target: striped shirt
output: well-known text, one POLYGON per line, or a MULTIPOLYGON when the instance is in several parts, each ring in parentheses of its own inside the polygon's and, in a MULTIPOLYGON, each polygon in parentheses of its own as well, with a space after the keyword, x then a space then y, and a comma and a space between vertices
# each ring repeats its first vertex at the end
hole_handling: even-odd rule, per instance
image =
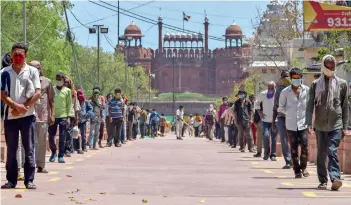
POLYGON ((111 117, 114 119, 118 119, 123 118, 123 116, 122 112, 124 104, 123 103, 121 99, 118 99, 114 97, 114 98, 111 99, 108 104, 109 104, 109 108, 110 116, 111 117))

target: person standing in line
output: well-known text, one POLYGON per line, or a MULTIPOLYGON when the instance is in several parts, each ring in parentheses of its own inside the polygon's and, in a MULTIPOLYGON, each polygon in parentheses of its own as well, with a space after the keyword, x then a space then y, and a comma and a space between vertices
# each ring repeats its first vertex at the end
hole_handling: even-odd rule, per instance
POLYGON ((222 118, 223 113, 228 109, 228 96, 227 98, 226 96, 222 98, 223 103, 220 107, 218 111, 218 114, 217 119, 219 119, 220 128, 219 133, 219 139, 221 139, 221 142, 225 143, 225 131, 224 118, 222 118))
POLYGON ((147 117, 147 113, 145 109, 143 108, 140 109, 142 110, 140 116, 140 122, 139 120, 140 125, 139 125, 140 127, 140 129, 141 137, 139 138, 144 139, 145 137, 145 130, 147 117))
POLYGON ((239 151, 244 152, 245 152, 244 136, 246 136, 247 140, 248 148, 249 152, 254 152, 253 149, 253 138, 251 132, 251 124, 253 123, 252 116, 253 110, 253 106, 250 101, 250 100, 246 99, 247 95, 246 91, 242 90, 241 89, 238 93, 238 98, 239 98, 234 104, 234 122, 238 129, 239 143, 240 147, 239 151))
POLYGON ((203 121, 201 115, 200 117, 199 113, 196 113, 194 121, 194 127, 195 133, 195 137, 200 137, 200 134, 202 122, 203 121))
POLYGON ((194 120, 195 120, 193 115, 191 114, 189 118, 188 123, 189 127, 188 125, 189 136, 192 137, 194 134, 194 120))
POLYGON ((99 134, 98 142, 99 148, 104 148, 104 146, 102 144, 103 139, 104 135, 104 128, 106 123, 105 120, 106 116, 105 118, 105 113, 104 111, 106 103, 105 97, 102 95, 99 96, 99 97, 101 101, 101 103, 103 114, 102 114, 103 116, 101 120, 99 134))
POLYGON ((38 69, 39 74, 40 78, 41 90, 40 100, 35 104, 36 122, 36 131, 35 138, 36 136, 35 147, 35 154, 37 169, 37 173, 49 173, 45 168, 46 149, 47 139, 46 141, 49 125, 53 125, 55 120, 54 115, 54 101, 55 91, 50 79, 46 78, 43 73, 40 62, 38 61, 30 61, 30 65, 38 69))
POLYGON ((258 110, 258 112, 262 121, 263 125, 263 133, 264 151, 264 155, 263 159, 266 160, 271 159, 271 161, 276 161, 276 152, 277 136, 277 131, 272 129, 273 113, 274 98, 276 85, 275 82, 271 81, 268 84, 268 89, 260 93, 260 94, 258 98, 258 103, 262 103, 262 110, 258 110))
POLYGON ((285 161, 285 165, 282 169, 290 169, 291 167, 291 155, 289 150, 287 133, 286 124, 286 118, 284 114, 277 111, 279 106, 279 101, 280 95, 283 89, 290 86, 291 82, 291 73, 289 78, 289 73, 287 70, 283 70, 281 74, 280 83, 280 84, 277 88, 274 99, 273 114, 272 126, 272 130, 277 130, 279 134, 281 143, 281 147, 282 151, 285 161), (278 119, 277 122, 277 127, 276 124, 276 119, 278 119))
POLYGON ((71 153, 75 152, 74 151, 73 146, 73 141, 72 137, 70 133, 72 130, 74 126, 78 126, 78 113, 80 109, 78 100, 77 99, 77 95, 73 81, 68 77, 66 75, 64 86, 70 89, 72 94, 72 102, 71 111, 69 115, 70 126, 67 128, 66 135, 66 136, 65 157, 71 157, 71 153))
POLYGON ((161 116, 159 125, 160 127, 161 136, 164 137, 166 122, 166 118, 164 117, 164 113, 162 113, 161 116))
MULTIPOLYGON (((122 124, 121 131, 121 143, 123 144, 127 144, 125 143, 129 140, 127 140, 127 122, 125 119, 122 124)), ((123 118, 126 119, 127 119, 128 104, 128 100, 127 95, 126 97, 123 93, 121 96, 122 96, 122 100, 124 105, 124 114, 123 118)))
MULTIPOLYGON (((125 114, 124 106, 124 102, 121 96, 121 89, 117 88, 116 88, 114 94, 115 92, 115 96, 110 100, 109 107, 109 120, 111 124, 112 134, 114 139, 113 139, 115 147, 120 147, 122 146, 121 141, 121 131, 122 125, 125 120, 124 118, 125 114)), ((109 148, 112 146, 112 138, 110 138, 107 143, 109 148)))
POLYGON ((321 70, 322 74, 317 80, 313 81, 309 93, 309 99, 307 105, 306 118, 310 135, 316 133, 317 141, 317 168, 318 178, 320 183, 317 189, 327 189, 328 173, 332 183, 331 190, 339 190, 342 185, 342 181, 340 179, 340 170, 337 152, 340 142, 343 136, 351 134, 347 127, 349 118, 348 95, 348 86, 346 81, 340 78, 335 75, 336 63, 335 57, 330 55, 325 55, 322 60, 321 70), (312 120, 313 112, 315 115, 314 123, 312 128, 312 120), (328 156, 328 172, 326 166, 327 160, 328 156), (313 129, 314 126, 315 132, 313 129))
POLYGON ((214 137, 215 131, 215 127, 218 120, 217 117, 216 113, 217 113, 215 109, 213 104, 210 104, 209 108, 206 113, 205 118, 204 120, 206 124, 205 126, 207 127, 206 129, 207 133, 206 134, 207 138, 212 141, 214 137))
POLYGON ((225 131, 225 137, 230 147, 234 146, 233 145, 233 135, 232 124, 234 123, 233 120, 233 104, 234 103, 230 102, 228 108, 224 113, 225 113, 224 119, 225 131))
POLYGON ((157 135, 158 124, 160 120, 161 116, 157 113, 156 109, 154 109, 153 108, 152 113, 150 117, 150 121, 151 129, 152 129, 151 131, 151 135, 152 137, 156 137, 157 135))
POLYGON ((111 131, 110 127, 111 125, 109 121, 109 114, 108 110, 109 106, 109 102, 112 98, 112 94, 110 92, 106 97, 106 102, 104 108, 105 122, 106 128, 108 139, 109 139, 111 135, 111 131))
POLYGON ((136 116, 136 110, 134 108, 134 104, 132 101, 128 107, 128 113, 127 117, 128 121, 126 122, 128 122, 127 127, 127 138, 129 141, 133 141, 134 140, 133 133, 133 126, 136 116))
MULTIPOLYGON (((256 136, 257 131, 257 127, 254 122, 253 124, 252 122, 251 127, 253 138, 253 142, 254 146, 257 146, 257 142, 255 141, 257 141, 256 136)), ((255 97, 253 94, 249 96, 249 99, 252 105, 254 105, 255 101, 255 97)))
POLYGON ((90 101, 91 106, 92 104, 94 114, 95 114, 94 118, 90 120, 90 133, 88 141, 89 148, 93 150, 98 150, 98 148, 96 148, 96 143, 98 139, 99 135, 100 127, 102 118, 103 118, 102 102, 100 98, 100 90, 96 88, 93 91, 93 95, 90 101))
POLYGON ((137 139, 138 131, 138 127, 141 110, 140 107, 138 107, 136 102, 134 102, 133 105, 134 116, 132 130, 132 136, 133 140, 136 140, 137 139))
POLYGON ((283 89, 280 94, 279 101, 279 106, 277 112, 285 114, 285 120, 287 132, 290 144, 291 152, 291 157, 293 161, 293 167, 295 175, 295 178, 309 177, 310 175, 306 169, 308 160, 308 140, 306 118, 307 98, 308 100, 309 88, 302 84, 302 80, 303 74, 302 70, 298 68, 294 68, 290 70, 291 85, 283 89), (301 148, 300 161, 299 160, 299 156, 298 149, 299 143, 301 148))
POLYGON ((73 140, 74 147, 75 151, 77 151, 78 154, 82 154, 87 151, 86 147, 87 143, 86 137, 87 125, 87 121, 95 117, 94 116, 93 108, 89 101, 85 99, 85 96, 83 90, 79 89, 78 91, 77 89, 77 98, 80 105, 80 110, 78 113, 78 127, 80 131, 80 133, 81 139, 74 139, 73 140), (81 140, 81 144, 80 146, 80 141, 81 140))
POLYGON ((57 127, 59 127, 59 144, 58 163, 65 163, 64 158, 66 142, 66 135, 67 127, 69 127, 69 122, 68 118, 71 113, 72 99, 71 89, 64 87, 64 79, 65 77, 63 73, 57 73, 56 76, 56 85, 54 89, 55 91, 54 104, 55 112, 54 110, 55 116, 55 123, 49 126, 49 143, 52 154, 49 160, 50 162, 54 162, 57 156, 57 150, 55 137, 57 131, 57 127))
POLYGON ((255 157, 262 157, 263 139, 263 128, 262 121, 258 112, 263 110, 262 106, 262 102, 255 100, 254 105, 254 111, 253 122, 255 125, 257 129, 256 130, 256 143, 257 145, 256 150, 256 154, 252 155, 255 157))
POLYGON ((1 189, 12 189, 16 188, 18 179, 18 166, 16 157, 17 153, 19 137, 19 131, 21 134, 22 142, 25 152, 24 175, 24 184, 27 189, 37 189, 33 182, 35 174, 35 146, 34 148, 35 138, 34 134, 35 130, 35 113, 34 104, 40 99, 40 90, 41 88, 38 70, 31 66, 27 65, 25 61, 27 56, 28 48, 22 43, 17 43, 12 46, 11 55, 13 63, 9 66, 4 68, 1 73, 1 99, 5 104, 4 111, 5 120, 4 118, 5 138, 7 147, 6 176, 8 182, 1 186, 1 189))
POLYGON ((184 109, 182 105, 178 108, 180 109, 177 109, 176 114, 176 136, 178 140, 182 140, 182 137, 181 137, 184 121, 184 109))

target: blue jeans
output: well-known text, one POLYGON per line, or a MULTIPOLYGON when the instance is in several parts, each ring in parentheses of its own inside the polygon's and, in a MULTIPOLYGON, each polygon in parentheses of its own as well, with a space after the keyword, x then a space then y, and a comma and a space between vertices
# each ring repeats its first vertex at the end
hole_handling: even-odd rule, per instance
POLYGON ((50 125, 48 130, 49 134, 49 143, 50 149, 54 155, 54 152, 55 154, 57 150, 55 138, 57 130, 57 127, 59 127, 59 150, 58 157, 63 157, 65 152, 66 138, 66 134, 67 126, 66 128, 67 122, 67 118, 55 118, 55 121, 53 125, 50 125))
POLYGON ((121 130, 121 142, 124 142, 125 140, 125 123, 122 123, 121 130))
POLYGON ((291 155, 289 149, 287 135, 286 125, 285 122, 286 118, 284 117, 278 117, 277 128, 277 130, 280 136, 281 142, 282 151, 286 164, 290 164, 291 162, 291 155))
POLYGON ((101 122, 99 121, 91 121, 90 124, 90 134, 88 142, 88 144, 90 148, 96 148, 96 143, 98 139, 99 135, 100 128, 101 122))
POLYGON ((11 120, 5 120, 4 123, 5 133, 5 137, 7 148, 6 173, 6 179, 14 185, 17 185, 18 175, 18 170, 17 157, 16 159, 19 140, 19 131, 21 134, 22 144, 25 151, 24 174, 24 183, 25 185, 34 180, 35 172, 35 123, 36 119, 33 115, 25 117, 11 120))
POLYGON ((152 128, 152 137, 156 137, 157 135, 158 126, 157 125, 159 124, 151 124, 152 128))
POLYGON ((264 151, 264 156, 269 156, 270 158, 275 157, 276 157, 276 152, 277 136, 277 132, 272 131, 272 123, 265 122, 261 122, 263 123, 263 131, 264 151), (270 141, 271 141, 271 145, 270 146, 270 141), (271 137, 271 140, 270 139, 271 137))
POLYGON ((320 183, 327 183, 328 181, 328 173, 329 171, 329 177, 332 182, 336 179, 340 179, 340 170, 338 158, 337 154, 337 150, 339 146, 341 139, 342 135, 342 131, 343 130, 339 129, 334 131, 326 132, 316 130, 317 144, 317 168, 318 178, 320 183), (327 157, 328 155, 328 171, 326 165, 327 157))

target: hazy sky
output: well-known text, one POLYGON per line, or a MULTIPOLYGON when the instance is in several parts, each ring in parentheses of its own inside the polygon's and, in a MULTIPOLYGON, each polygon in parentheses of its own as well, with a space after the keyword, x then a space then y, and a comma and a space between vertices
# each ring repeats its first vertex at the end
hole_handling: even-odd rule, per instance
MULTIPOLYGON (((149 3, 130 11, 145 17, 156 20, 160 14, 163 18, 163 23, 182 28, 183 24, 183 11, 191 17, 189 21, 185 23, 185 29, 204 33, 204 16, 205 9, 209 20, 209 35, 217 37, 221 37, 225 34, 225 29, 235 21, 242 29, 245 35, 251 36, 253 31, 253 27, 251 22, 255 17, 257 13, 257 8, 265 11, 268 1, 120 1, 120 8, 128 10, 146 3, 149 3)), ((109 28, 108 36, 113 46, 117 44, 117 17, 116 12, 99 6, 88 1, 73 1, 74 6, 72 10, 73 14, 84 24, 106 17, 106 19, 88 25, 88 27, 94 24, 102 24, 109 28)), ((143 47, 157 48, 158 36, 158 26, 120 14, 120 35, 123 35, 125 29, 133 20, 140 28, 145 36, 142 41, 143 47)), ((97 38, 96 34, 89 34, 88 28, 81 26, 68 11, 69 17, 70 25, 75 36, 79 43, 86 46, 97 46, 97 38)), ((105 36, 101 36, 101 47, 107 51, 113 51, 112 47, 105 38, 105 36)), ((212 40, 208 40, 210 49, 224 47, 224 42, 212 40)), ((108 3, 117 7, 117 1, 105 1, 108 3)), ((97 1, 95 2, 116 10, 117 9, 97 1)), ((163 28, 163 36, 167 30, 170 33, 175 31, 163 28)))

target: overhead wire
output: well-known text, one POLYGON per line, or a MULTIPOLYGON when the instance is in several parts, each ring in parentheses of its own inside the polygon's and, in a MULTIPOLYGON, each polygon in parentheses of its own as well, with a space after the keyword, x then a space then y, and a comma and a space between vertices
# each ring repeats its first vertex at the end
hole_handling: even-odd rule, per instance
POLYGON ((81 22, 75 15, 71 10, 69 7, 68 9, 77 22, 82 26, 86 27, 84 28, 90 28, 88 27, 81 22))
MULTIPOLYGON (((154 20, 146 17, 144 16, 138 15, 134 13, 130 12, 128 12, 132 14, 123 13, 125 12, 120 12, 120 14, 128 16, 132 18, 137 19, 144 22, 152 24, 157 24, 157 21, 154 20)), ((184 30, 181 28, 177 27, 167 24, 163 24, 164 27, 174 31, 182 32, 197 33, 197 32, 192 31, 185 29, 184 30)), ((87 0, 90 2, 97 5, 116 12, 118 11, 114 9, 100 4, 90 0, 87 0)), ((209 39, 219 41, 223 41, 225 40, 218 37, 210 36, 209 34, 209 39)), ((114 5, 109 4, 110 6, 114 7, 116 6, 112 6, 114 5)), ((109 3, 104 3, 107 4, 109 3)))

